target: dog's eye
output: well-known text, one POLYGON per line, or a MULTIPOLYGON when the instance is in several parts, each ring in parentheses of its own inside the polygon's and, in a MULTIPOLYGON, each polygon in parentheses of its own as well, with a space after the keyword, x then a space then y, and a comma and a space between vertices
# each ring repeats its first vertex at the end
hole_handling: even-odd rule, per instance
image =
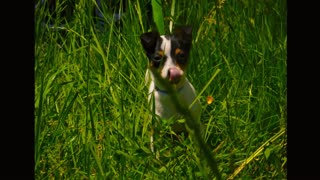
POLYGON ((186 53, 181 50, 181 51, 178 52, 180 53, 176 53, 176 58, 178 62, 178 63, 183 64, 187 62, 186 55, 186 53))
POLYGON ((178 63, 181 64, 185 64, 187 61, 186 53, 181 49, 180 48, 176 48, 174 52, 178 63))
POLYGON ((164 53, 161 49, 160 51, 159 51, 156 53, 154 55, 152 59, 154 61, 161 61, 163 59, 164 53))
POLYGON ((176 55, 176 56, 181 59, 184 58, 185 58, 185 53, 183 52, 176 55))
POLYGON ((158 54, 156 54, 153 58, 154 61, 161 61, 163 57, 162 55, 158 54))
POLYGON ((153 64, 151 65, 157 68, 162 64, 160 63, 164 63, 163 62, 164 57, 163 56, 160 52, 159 54, 155 54, 152 59, 151 63, 153 64))

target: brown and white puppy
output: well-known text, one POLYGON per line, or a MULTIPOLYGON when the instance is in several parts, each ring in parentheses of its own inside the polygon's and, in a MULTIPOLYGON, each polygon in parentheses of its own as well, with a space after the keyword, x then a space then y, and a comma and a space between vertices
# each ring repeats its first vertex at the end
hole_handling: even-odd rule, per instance
MULTIPOLYGON (((189 64, 189 53, 191 49, 192 41, 192 28, 188 26, 184 27, 179 27, 175 29, 172 35, 161 35, 157 32, 148 32, 141 35, 140 37, 142 45, 149 60, 149 68, 146 73, 146 80, 149 85, 149 95, 148 97, 151 108, 160 119, 170 119, 172 118, 177 119, 181 116, 178 112, 174 104, 167 88, 160 82, 158 78, 161 78, 169 83, 176 92, 179 103, 188 108, 193 103, 193 107, 189 108, 194 120, 200 121, 201 111, 201 106, 199 100, 194 103, 192 102, 196 99, 196 93, 194 87, 188 80, 186 76, 188 64, 189 64), (158 72, 158 76, 154 74, 158 72), (152 103, 152 98, 155 101, 152 103)), ((185 130, 185 126, 180 124, 176 123, 172 129, 178 133, 185 130)), ((154 151, 153 144, 153 135, 151 135, 151 150, 154 151)))

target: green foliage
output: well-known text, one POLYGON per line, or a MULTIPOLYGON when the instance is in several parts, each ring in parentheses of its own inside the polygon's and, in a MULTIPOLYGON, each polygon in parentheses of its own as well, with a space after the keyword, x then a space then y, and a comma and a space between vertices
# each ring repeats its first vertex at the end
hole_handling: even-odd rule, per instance
MULTIPOLYGON (((35 172, 36 179, 217 179, 217 174, 205 159, 213 158, 221 175, 221 179, 286 179, 287 175, 286 137, 287 109, 287 46, 286 1, 275 1, 265 0, 257 2, 252 0, 230 1, 218 0, 214 2, 200 1, 158 1, 161 5, 152 4, 158 14, 154 19, 158 29, 166 32, 172 21, 174 25, 193 25, 193 43, 188 70, 188 78, 196 88, 203 110, 201 121, 203 125, 201 130, 203 145, 199 144, 197 139, 182 134, 178 136, 172 134, 168 121, 161 122, 154 140, 161 153, 159 161, 149 149, 150 128, 150 114, 144 77, 147 66, 147 60, 140 43, 139 37, 148 27, 144 1, 127 1, 127 10, 120 22, 111 19, 113 14, 105 3, 102 7, 104 25, 100 24, 92 13, 97 5, 94 1, 77 1, 71 17, 66 21, 59 16, 54 17, 42 6, 36 6, 35 13, 35 172), (208 148, 209 153, 204 153, 202 146, 208 148), (214 97, 211 103, 206 99, 210 96, 214 97), (64 26, 58 26, 63 22, 64 26)), ((64 7, 63 3, 56 7, 56 12, 62 12, 64 7)))
POLYGON ((164 34, 165 33, 164 26, 164 19, 162 11, 162 7, 161 0, 151 0, 152 5, 153 19, 157 27, 157 31, 158 30, 160 34, 164 34))

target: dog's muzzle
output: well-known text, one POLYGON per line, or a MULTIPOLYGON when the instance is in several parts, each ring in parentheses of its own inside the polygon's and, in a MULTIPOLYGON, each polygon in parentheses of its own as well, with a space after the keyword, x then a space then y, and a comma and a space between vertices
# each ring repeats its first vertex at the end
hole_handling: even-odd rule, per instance
POLYGON ((175 83, 175 84, 179 82, 182 76, 182 74, 180 70, 176 68, 171 68, 168 70, 168 74, 169 82, 171 83, 175 83))

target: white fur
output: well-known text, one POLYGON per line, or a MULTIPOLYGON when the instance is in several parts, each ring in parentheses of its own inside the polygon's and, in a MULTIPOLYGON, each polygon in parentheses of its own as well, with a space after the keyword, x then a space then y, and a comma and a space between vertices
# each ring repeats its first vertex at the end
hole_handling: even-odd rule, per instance
MULTIPOLYGON (((160 91, 155 90, 155 84, 153 80, 150 84, 149 89, 149 96, 148 98, 150 103, 152 95, 154 96, 155 102, 155 113, 160 116, 160 117, 165 119, 169 119, 173 117, 178 117, 179 115, 173 103, 172 103, 170 95, 166 93, 164 93, 160 91)), ((194 88, 190 82, 186 79, 185 78, 185 82, 181 88, 182 89, 177 92, 179 102, 187 107, 189 107, 196 97, 196 93, 194 88)), ((200 102, 197 100, 193 105, 191 109, 190 109, 192 114, 195 119, 196 120, 200 120, 201 109, 200 102)))

